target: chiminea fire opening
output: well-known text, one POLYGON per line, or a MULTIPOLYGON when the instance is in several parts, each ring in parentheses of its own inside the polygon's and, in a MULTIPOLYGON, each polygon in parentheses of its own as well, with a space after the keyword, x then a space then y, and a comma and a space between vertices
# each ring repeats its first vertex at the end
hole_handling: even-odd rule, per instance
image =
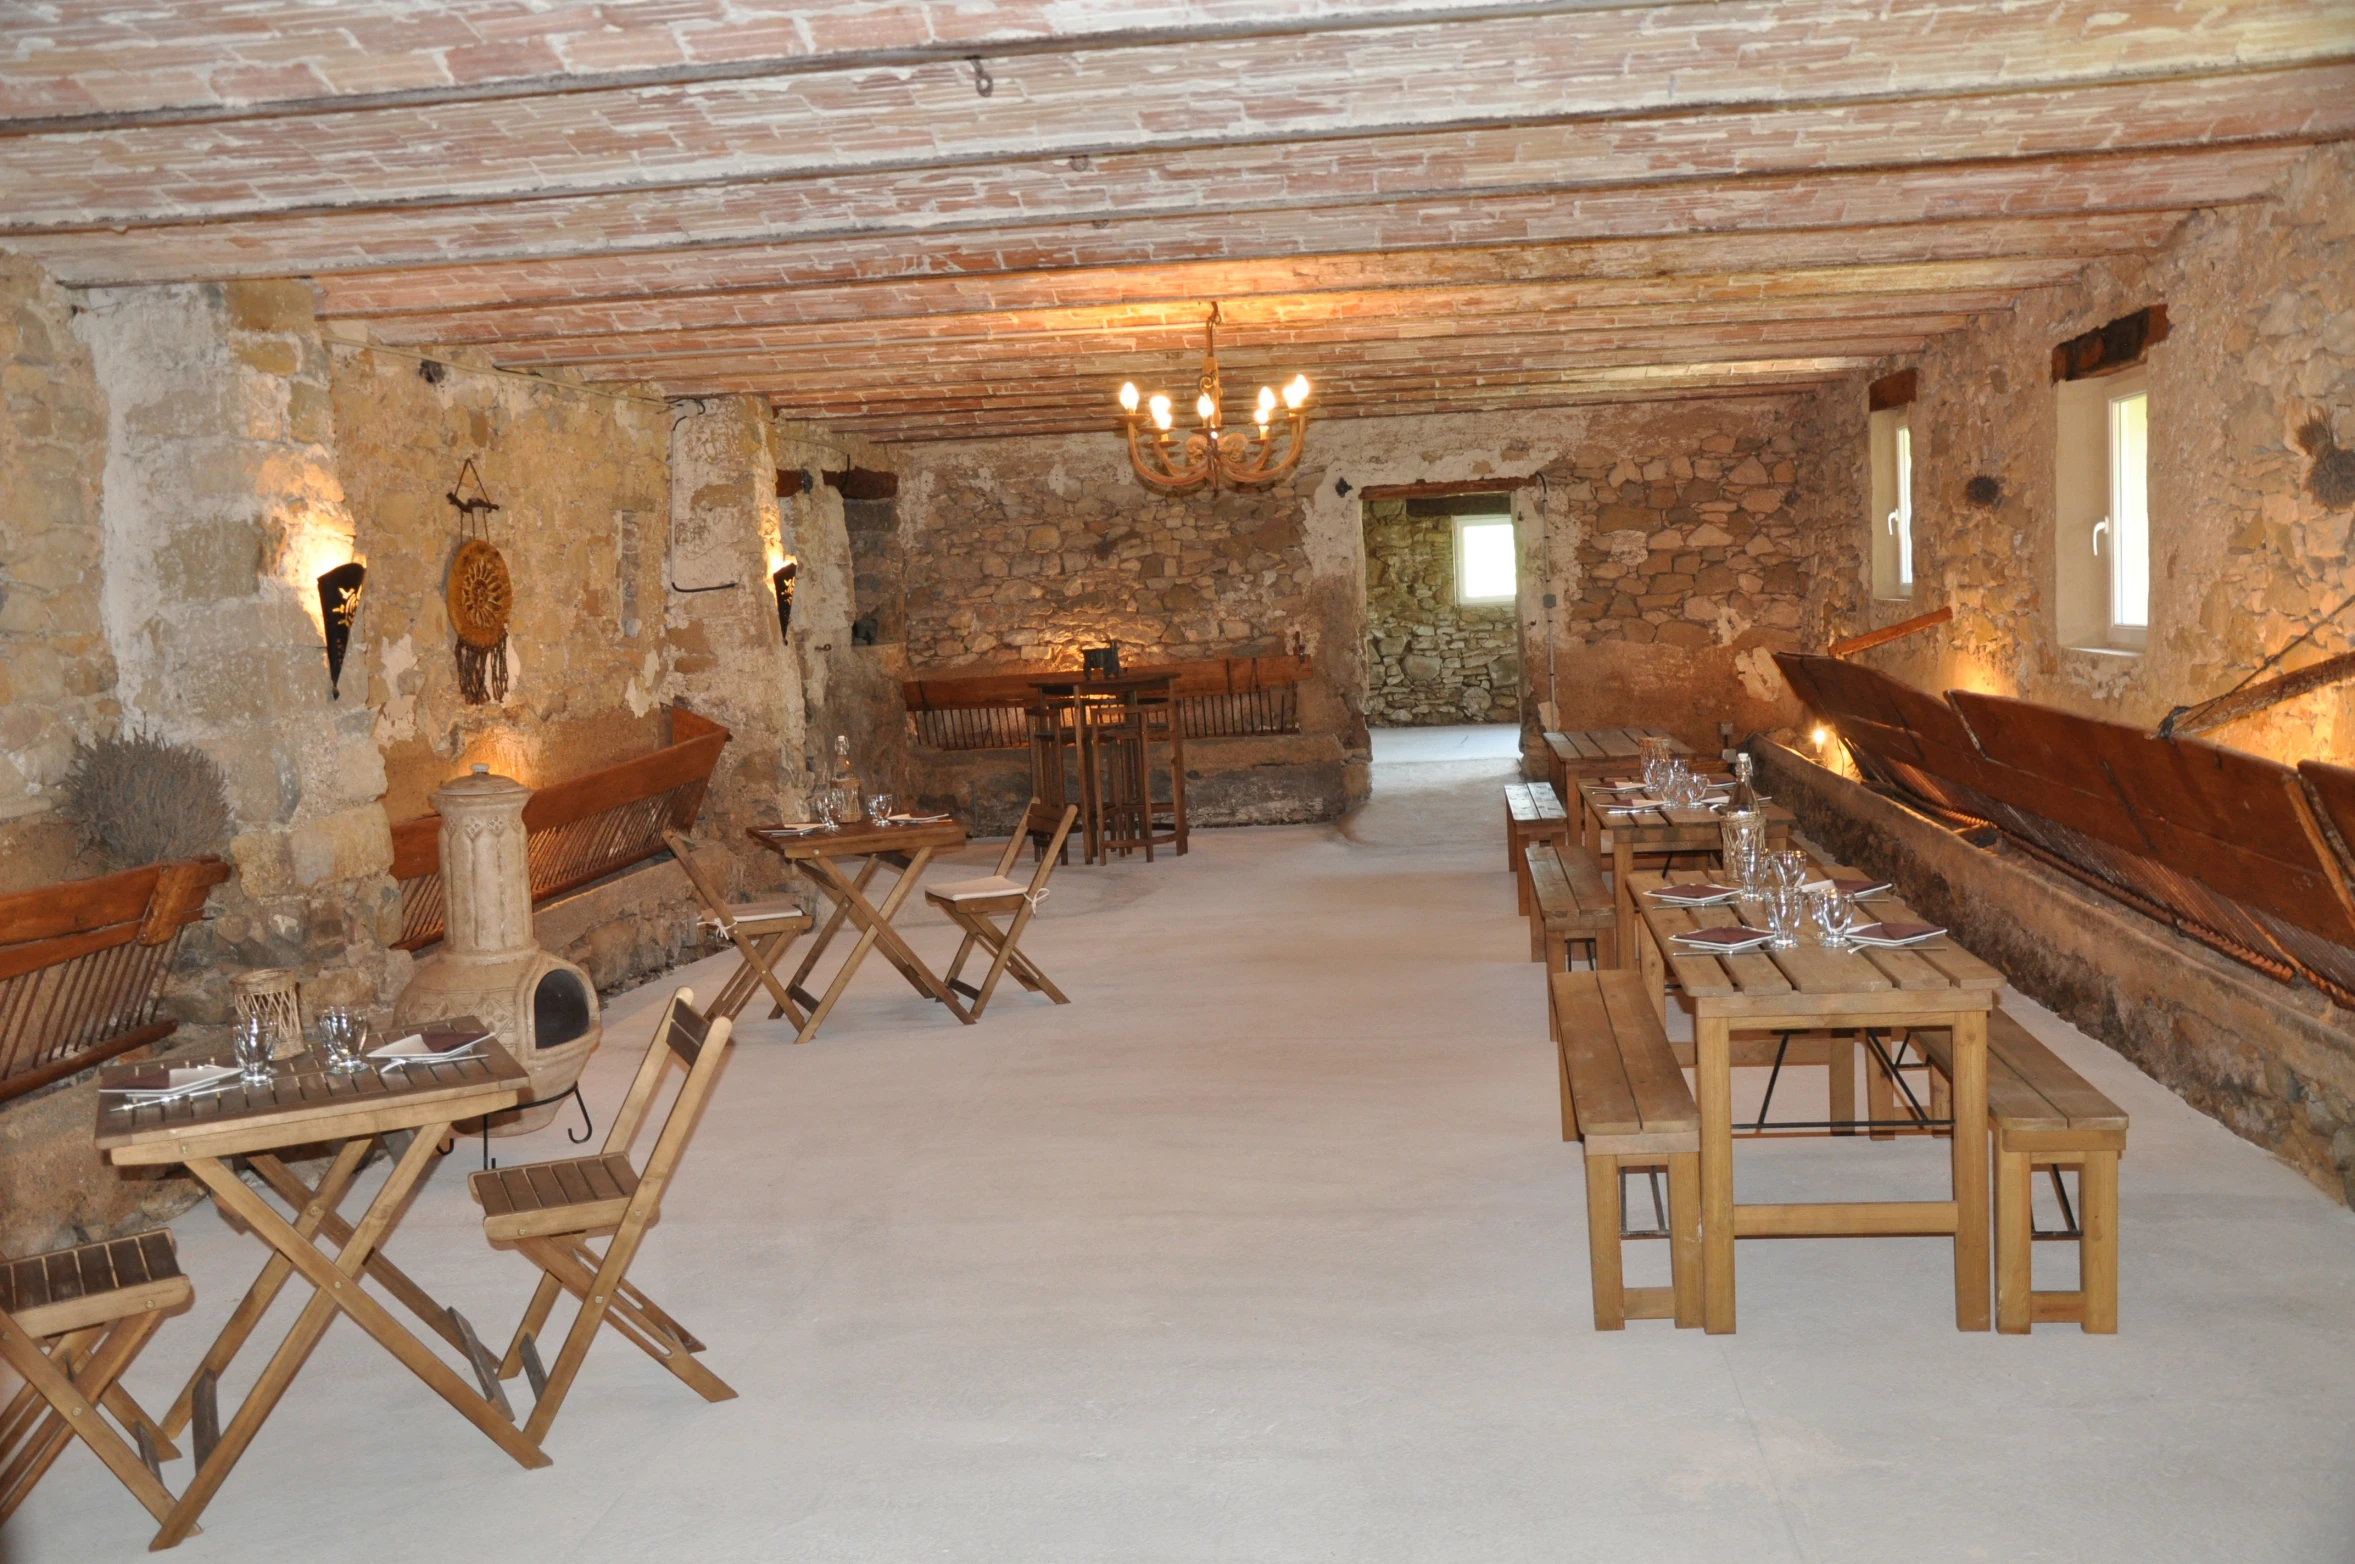
POLYGON ((532 1043, 535 1050, 558 1046, 582 1037, 590 1030, 592 1015, 586 985, 571 971, 556 969, 543 974, 536 986, 533 999, 532 1043))

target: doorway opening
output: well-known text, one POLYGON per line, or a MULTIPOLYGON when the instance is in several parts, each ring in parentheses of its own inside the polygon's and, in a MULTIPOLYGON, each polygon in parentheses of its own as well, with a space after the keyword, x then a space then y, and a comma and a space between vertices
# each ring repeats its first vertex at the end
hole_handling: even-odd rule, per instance
MULTIPOLYGON (((1368 499, 1363 504, 1367 594, 1366 719, 1369 729, 1478 729, 1459 742, 1476 750, 1518 753, 1521 665, 1518 618, 1519 558, 1509 489, 1496 492, 1368 499)), ((1385 743, 1377 737, 1377 751, 1421 752, 1431 743, 1385 743)))

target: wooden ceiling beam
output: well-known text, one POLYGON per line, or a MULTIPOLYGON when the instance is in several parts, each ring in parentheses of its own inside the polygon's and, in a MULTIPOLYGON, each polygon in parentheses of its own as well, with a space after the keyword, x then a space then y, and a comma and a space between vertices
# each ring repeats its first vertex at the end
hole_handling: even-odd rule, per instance
POLYGON ((945 208, 911 191, 912 207, 812 197, 810 191, 765 187, 743 206, 701 213, 612 201, 580 212, 542 211, 528 230, 458 212, 412 215, 394 224, 353 216, 299 218, 232 226, 197 223, 130 233, 17 238, 10 243, 73 284, 212 279, 486 260, 598 255, 617 273, 651 257, 761 237, 800 246, 892 237, 905 244, 972 242, 986 231, 998 247, 1027 251, 1039 236, 1080 224, 1097 244, 1106 228, 1132 232, 1180 257, 1194 245, 1226 246, 1251 230, 1281 234, 1296 248, 1351 248, 1325 242, 1327 235, 1362 235, 1380 247, 1551 238, 1640 237, 1767 228, 1867 226, 2009 216, 2212 206, 2259 199, 2303 148, 2269 144, 2220 150, 2090 153, 1925 167, 1898 162, 1827 173, 1588 182, 1542 177, 1468 190, 1452 182, 1372 193, 1298 193, 1279 170, 1258 186, 1271 195, 1174 193, 1155 204, 1114 210, 1068 199, 1010 216, 1005 204, 973 191, 945 208))
POLYGON ((864 241, 817 249, 762 246, 699 250, 630 269, 631 287, 617 289, 614 269, 576 260, 347 273, 314 278, 323 317, 363 319, 417 341, 464 319, 491 322, 552 311, 619 312, 689 303, 722 310, 815 296, 848 319, 891 310, 925 314, 945 299, 998 299, 1014 289, 1021 300, 1196 299, 1309 289, 1352 291, 1401 274, 1421 282, 1570 280, 1634 282, 1770 270, 1980 261, 2072 264, 2154 245, 2181 217, 2164 211, 1993 217, 1962 224, 1758 229, 1735 234, 1433 246, 1367 245, 1219 258, 1074 257, 1066 264, 1021 263, 977 245, 945 242, 921 248, 864 241))
MULTIPOLYGON (((1622 307, 1457 311, 1434 299, 1419 309, 1254 321, 1224 320, 1217 332, 1222 362, 1243 366, 1321 352, 1346 353, 1358 345, 1515 340, 1565 347, 1660 333, 1727 332, 1749 327, 1857 329, 1867 324, 1931 332, 1956 329, 1970 313, 2009 307, 2010 293, 1984 291, 1962 294, 1622 307)), ((1191 372, 1203 348, 1204 321, 1193 312, 1150 328, 1014 327, 977 332, 867 331, 851 325, 823 333, 705 331, 653 338, 497 345, 492 355, 502 367, 575 370, 599 378, 661 374, 717 359, 751 358, 820 370, 848 364, 1033 362, 1099 364, 1125 358, 1146 373, 1191 372)))

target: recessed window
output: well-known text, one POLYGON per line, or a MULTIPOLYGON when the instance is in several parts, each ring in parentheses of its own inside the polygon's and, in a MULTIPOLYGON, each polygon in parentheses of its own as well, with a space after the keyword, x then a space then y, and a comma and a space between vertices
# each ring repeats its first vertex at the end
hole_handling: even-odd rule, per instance
POLYGON ((1460 516, 1455 519, 1455 539, 1457 602, 1466 605, 1511 603, 1516 597, 1517 584, 1514 528, 1510 516, 1460 516))
POLYGON ((2146 369, 2138 367, 2117 374, 2066 381, 2056 388, 2056 517, 2058 630, 2065 644, 2092 651, 2137 652, 2146 646, 2150 613, 2149 392, 2146 369))
POLYGON ((1870 415, 1872 556, 1875 596, 1885 599, 1911 599, 1914 589, 1913 502, 1913 463, 1909 407, 1901 406, 1875 411, 1870 415))

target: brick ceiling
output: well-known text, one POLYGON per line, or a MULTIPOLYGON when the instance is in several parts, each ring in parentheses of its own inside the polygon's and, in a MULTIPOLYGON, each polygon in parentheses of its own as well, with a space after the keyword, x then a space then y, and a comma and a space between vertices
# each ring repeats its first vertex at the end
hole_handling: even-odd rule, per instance
POLYGON ((1207 302, 1221 300, 1232 417, 1257 382, 1308 372, 1326 414, 1478 410, 1788 387, 1846 375, 2109 254, 2151 246, 2193 208, 2259 199, 2307 145, 2355 134, 2355 0, 2042 0, 2034 6, 1867 0, 1629 5, 1593 0, 1039 0, 937 4, 535 0, 0 1, 0 241, 76 285, 305 275, 323 309, 393 343, 482 349, 501 365, 658 386, 665 394, 757 393, 787 412, 898 440, 1108 427, 1120 380, 1190 392, 1207 302))

